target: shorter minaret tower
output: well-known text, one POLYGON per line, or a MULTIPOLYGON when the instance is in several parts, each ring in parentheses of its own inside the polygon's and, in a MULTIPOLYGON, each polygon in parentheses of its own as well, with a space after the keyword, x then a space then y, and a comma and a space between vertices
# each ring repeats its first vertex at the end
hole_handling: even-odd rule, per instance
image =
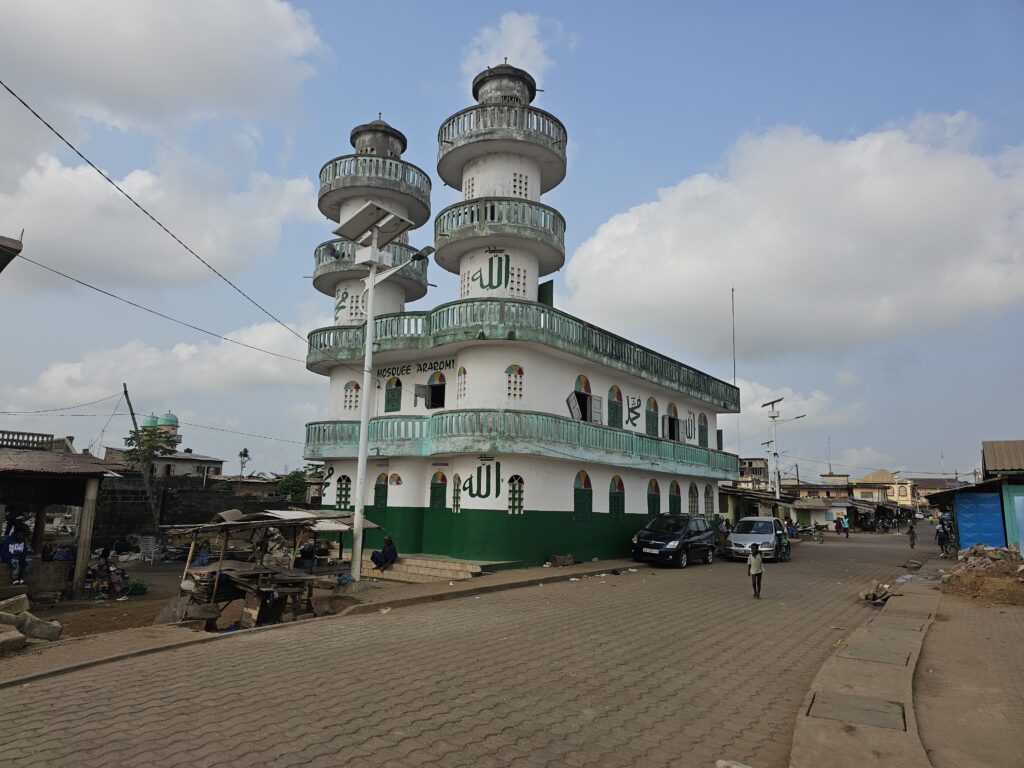
POLYGON ((460 299, 485 298, 508 298, 537 301, 539 278, 557 271, 563 265, 565 221, 558 211, 539 202, 542 195, 561 183, 566 173, 566 131, 559 119, 530 105, 538 92, 533 77, 524 70, 505 64, 486 69, 474 78, 472 92, 477 104, 450 117, 439 130, 438 175, 450 186, 462 191, 464 201, 440 211, 435 221, 436 262, 443 268, 460 276, 460 299))

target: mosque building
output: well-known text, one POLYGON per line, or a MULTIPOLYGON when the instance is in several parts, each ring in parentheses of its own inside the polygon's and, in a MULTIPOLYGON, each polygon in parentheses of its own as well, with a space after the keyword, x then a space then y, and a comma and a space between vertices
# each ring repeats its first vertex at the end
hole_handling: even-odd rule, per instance
MULTIPOLYGON (((310 332, 307 369, 329 378, 329 420, 306 424, 305 458, 325 462, 324 507, 353 509, 361 398, 372 396, 365 515, 392 535, 400 552, 539 564, 555 553, 573 553, 577 559, 628 555, 632 535, 652 515, 675 511, 710 517, 717 513, 717 483, 738 478, 738 457, 723 451, 718 415, 739 412, 739 391, 734 386, 554 308, 550 277, 564 265, 565 219, 540 199, 566 177, 566 129, 556 117, 531 105, 538 91, 533 76, 506 63, 481 72, 472 83, 473 105, 449 117, 440 127, 437 172, 445 184, 461 192, 462 200, 438 213, 434 220, 435 263, 459 278, 459 299, 427 311, 405 312, 405 304, 427 293, 426 262, 410 260, 415 251, 404 234, 385 248, 385 261, 409 266, 375 289, 374 392, 361 392, 365 320, 362 296, 366 268, 355 263, 356 243, 341 238, 316 247, 313 286, 335 300, 334 325, 310 332)), ((406 136, 380 119, 352 130, 354 153, 331 160, 320 171, 319 209, 337 223, 370 201, 397 212, 419 227, 430 219, 430 176, 402 158, 406 136)))

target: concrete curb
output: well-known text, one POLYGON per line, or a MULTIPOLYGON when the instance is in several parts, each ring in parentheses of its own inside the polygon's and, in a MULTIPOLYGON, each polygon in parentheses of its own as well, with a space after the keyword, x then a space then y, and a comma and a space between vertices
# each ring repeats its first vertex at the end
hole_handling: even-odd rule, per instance
POLYGON ((920 738, 914 707, 913 684, 915 670, 928 631, 935 618, 941 594, 937 583, 911 580, 901 585, 880 611, 857 627, 824 663, 812 682, 797 716, 790 756, 790 768, 818 768, 823 765, 838 768, 871 765, 899 765, 905 768, 932 768, 920 738))
MULTIPOLYGON (((346 617, 370 614, 385 608, 409 607, 425 603, 445 601, 549 583, 566 582, 573 578, 579 578, 607 573, 616 568, 625 576, 625 571, 619 566, 607 566, 568 573, 558 573, 556 568, 550 575, 525 580, 478 586, 438 593, 418 595, 392 600, 382 600, 354 605, 337 614, 313 618, 300 622, 292 622, 221 633, 205 633, 199 637, 65 665, 49 670, 0 681, 0 690, 23 686, 44 679, 109 663, 199 644, 232 638, 241 637, 260 632, 293 628, 300 624, 341 619, 346 617)), ((634 564, 634 568, 651 568, 642 564, 634 564)))

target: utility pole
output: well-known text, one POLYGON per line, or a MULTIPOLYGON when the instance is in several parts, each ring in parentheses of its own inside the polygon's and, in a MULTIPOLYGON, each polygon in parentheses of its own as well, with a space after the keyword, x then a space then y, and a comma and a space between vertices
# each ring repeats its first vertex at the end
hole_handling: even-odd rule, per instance
MULTIPOLYGON (((153 523, 158 540, 163 540, 160 530, 159 523, 159 519, 152 491, 150 473, 151 465, 148 461, 142 469, 143 481, 149 507, 153 523)), ((123 394, 130 413, 133 426, 133 433, 136 439, 136 447, 141 449, 141 435, 134 410, 129 395, 126 383, 123 383, 123 394)))
POLYGON ((798 462, 795 465, 796 476, 797 492, 798 497, 799 495, 800 484, 799 467, 798 462))

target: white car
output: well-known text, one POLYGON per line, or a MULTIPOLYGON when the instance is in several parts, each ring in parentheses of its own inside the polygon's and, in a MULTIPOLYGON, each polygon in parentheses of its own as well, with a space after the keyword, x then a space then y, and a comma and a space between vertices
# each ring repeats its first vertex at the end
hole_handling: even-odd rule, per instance
POLYGON ((771 517, 744 517, 739 520, 734 529, 727 537, 724 554, 730 559, 746 559, 750 552, 750 544, 758 544, 760 554, 766 560, 777 560, 781 548, 788 543, 788 537, 784 525, 781 520, 771 517))

